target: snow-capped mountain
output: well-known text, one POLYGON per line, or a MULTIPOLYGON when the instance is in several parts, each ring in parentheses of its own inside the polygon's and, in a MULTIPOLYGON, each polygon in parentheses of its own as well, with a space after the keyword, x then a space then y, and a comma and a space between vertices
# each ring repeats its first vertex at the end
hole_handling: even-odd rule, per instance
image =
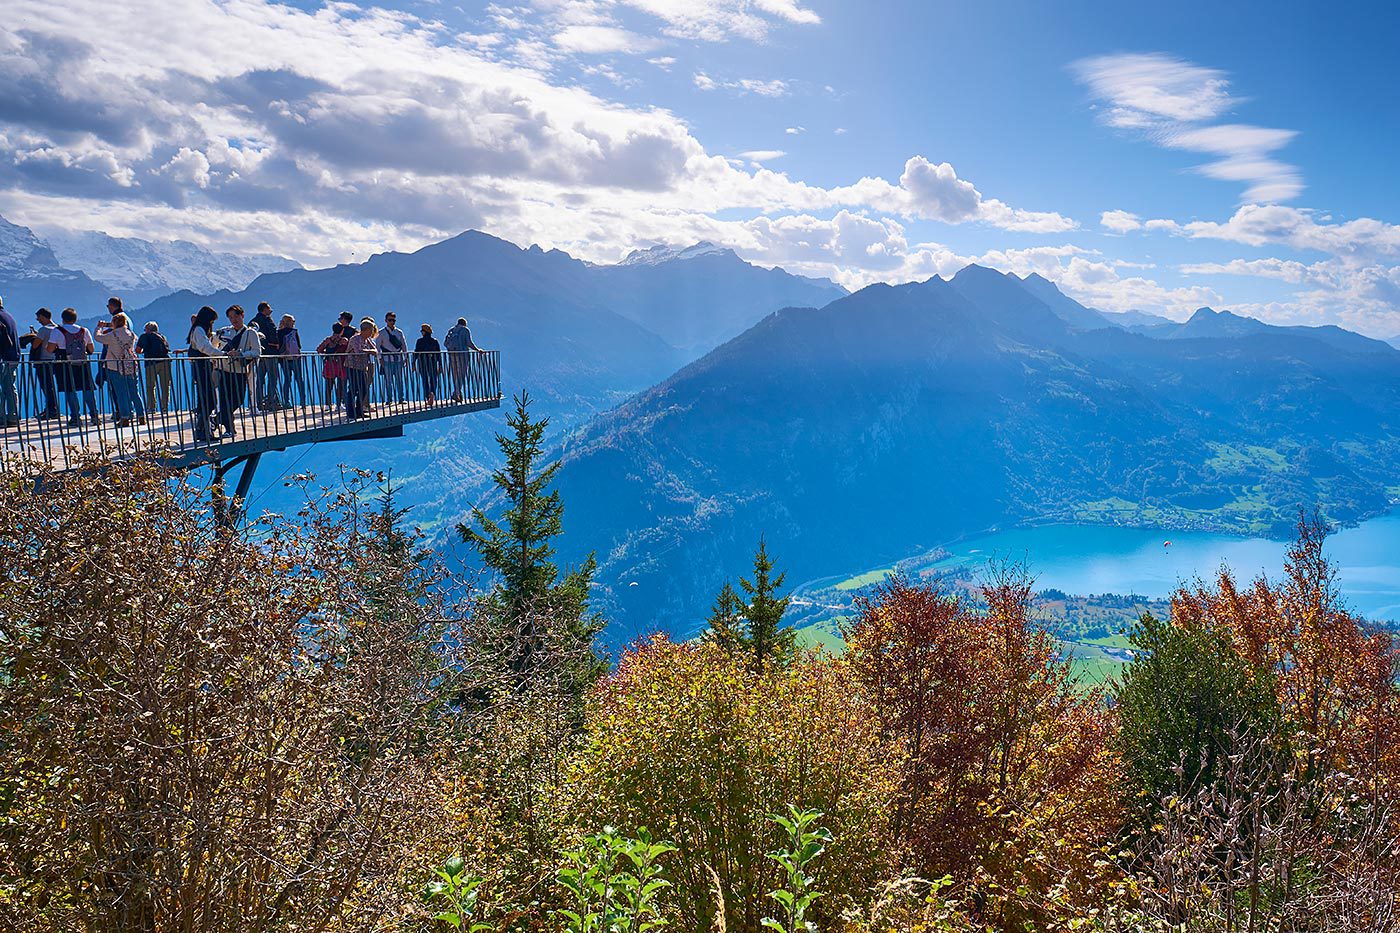
POLYGON ((261 274, 301 268, 300 264, 280 256, 270 255, 243 256, 225 252, 215 252, 187 241, 153 242, 138 238, 116 237, 97 232, 45 231, 45 239, 59 265, 82 272, 122 295, 130 307, 137 307, 159 296, 184 289, 205 295, 222 289, 240 290, 261 274))
POLYGON ((23 323, 27 321, 35 309, 44 305, 56 311, 69 306, 81 309, 82 314, 96 314, 103 306, 108 290, 81 272, 63 267, 47 244, 26 227, 14 224, 0 216, 0 295, 7 309, 23 323))
POLYGON ((691 259, 707 255, 729 253, 731 250, 708 241, 702 241, 688 247, 680 248, 659 244, 646 249, 637 249, 628 254, 618 265, 658 265, 670 261, 691 259))
POLYGON ((30 274, 59 268, 59 263, 49 247, 28 228, 11 223, 0 216, 0 274, 30 274))

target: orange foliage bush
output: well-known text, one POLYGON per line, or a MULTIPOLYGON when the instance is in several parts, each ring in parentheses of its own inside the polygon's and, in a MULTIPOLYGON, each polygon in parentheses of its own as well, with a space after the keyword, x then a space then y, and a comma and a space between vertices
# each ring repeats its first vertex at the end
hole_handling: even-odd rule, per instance
POLYGON ((1228 570, 1222 570, 1213 588, 1201 584, 1177 591, 1172 601, 1173 624, 1208 627, 1227 634, 1236 651, 1256 669, 1274 674, 1280 706, 1293 731, 1303 776, 1342 772, 1362 781, 1375 800, 1393 806, 1400 802, 1400 694, 1395 687, 1396 664, 1400 654, 1392 634, 1374 629, 1342 607, 1333 569, 1322 551, 1326 527, 1317 519, 1299 521, 1299 537, 1288 552, 1284 579, 1276 587, 1262 577, 1242 589, 1228 570))
POLYGON ((849 664, 874 703, 887 735, 904 743, 907 755, 897 813, 897 829, 910 852, 913 870, 933 879, 947 873, 978 885, 989 897, 1002 898, 999 913, 1036 915, 1047 899, 1084 896, 1105 869, 1102 847, 1114 839, 1121 820, 1116 788, 1117 765, 1111 749, 1112 717, 1099 690, 1079 690, 1052 637, 1031 621, 1029 577, 1003 572, 985 590, 985 612, 942 590, 896 579, 865 603, 859 620, 847 634, 849 664))

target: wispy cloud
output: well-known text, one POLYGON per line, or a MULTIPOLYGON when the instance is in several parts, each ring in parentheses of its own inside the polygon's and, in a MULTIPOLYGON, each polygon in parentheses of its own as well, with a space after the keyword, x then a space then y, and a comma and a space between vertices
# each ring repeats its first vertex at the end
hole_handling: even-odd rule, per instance
POLYGON ((712 77, 704 71, 694 73, 693 82, 699 90, 710 91, 723 89, 742 94, 753 94, 764 97, 777 98, 788 96, 791 92, 788 82, 780 79, 752 79, 720 80, 712 77))
POLYGON ((1254 203, 1271 203, 1289 200, 1299 195, 1304 187, 1299 169, 1272 156, 1296 137, 1296 131, 1217 121, 1244 101, 1231 94, 1227 73, 1159 53, 1127 53, 1087 58, 1074 63, 1070 69, 1102 106, 1102 119, 1108 126, 1137 133, 1161 146, 1216 157, 1196 169, 1208 177, 1245 184, 1242 201, 1254 203))

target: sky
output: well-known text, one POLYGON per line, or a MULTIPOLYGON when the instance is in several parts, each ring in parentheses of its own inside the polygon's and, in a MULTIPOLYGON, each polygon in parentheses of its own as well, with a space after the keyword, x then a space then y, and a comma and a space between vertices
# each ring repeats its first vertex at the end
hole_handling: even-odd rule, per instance
POLYGON ((420 246, 469 228, 607 263, 637 248, 716 241, 755 263, 833 279, 850 288, 948 275, 970 262, 1051 279, 1077 300, 1106 311, 1140 310, 1182 320, 1205 304, 1279 323, 1337 323, 1381 338, 1400 334, 1400 188, 1393 183, 1400 136, 1400 81, 1392 62, 1400 35, 1400 5, 1373 3, 1108 3, 989 0, 523 0, 499 5, 407 0, 397 4, 196 0, 7 0, 0 28, 0 215, 38 230, 79 229, 286 255, 314 268, 420 246))

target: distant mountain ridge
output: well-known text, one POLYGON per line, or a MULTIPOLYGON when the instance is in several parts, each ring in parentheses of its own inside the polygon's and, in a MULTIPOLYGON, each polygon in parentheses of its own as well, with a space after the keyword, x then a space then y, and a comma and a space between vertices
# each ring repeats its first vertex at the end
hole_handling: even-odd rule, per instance
POLYGON ((272 255, 244 255, 213 251, 187 241, 175 240, 159 242, 130 237, 115 237, 104 233, 49 231, 43 236, 60 264, 68 268, 78 270, 123 295, 129 305, 136 307, 169 293, 182 290, 204 293, 226 288, 235 289, 245 287, 260 274, 301 268, 300 264, 284 257, 272 255))
POLYGON ((63 267, 47 244, 31 230, 0 217, 0 293, 7 309, 25 326, 37 308, 46 306, 56 313, 69 306, 95 312, 102 307, 110 292, 106 287, 79 271, 63 267))
POLYGON ((962 535, 1025 521, 1089 521, 1269 533, 1287 528, 1299 508, 1320 504, 1333 520, 1353 520, 1383 511, 1400 479, 1400 354, 1373 340, 1325 329, 1233 325, 1204 335, 1165 339, 1111 326, 1077 328, 1069 319, 1093 324, 1092 312, 1036 283, 972 265, 953 277, 900 286, 874 285, 820 308, 787 307, 586 427, 567 442, 558 481, 569 507, 567 557, 595 548, 600 556, 600 594, 626 633, 659 624, 686 633, 699 623, 720 580, 735 573, 761 534, 796 579, 811 579, 910 555, 962 535))
POLYGON ((688 247, 681 248, 659 244, 648 248, 634 250, 616 265, 656 265, 666 262, 691 259, 701 256, 723 253, 733 251, 708 241, 701 241, 688 247))
POLYGON ((120 296, 128 309, 135 309, 155 299, 181 289, 204 292, 243 287, 263 272, 300 268, 300 264, 280 256, 248 256, 212 251, 185 241, 154 242, 134 237, 113 237, 103 233, 50 231, 44 235, 0 217, 0 291, 13 311, 27 318, 41 305, 56 312, 70 306, 78 310, 81 318, 88 321, 102 314, 107 297, 120 296))
MULTIPOLYGON (((476 230, 406 253, 382 253, 363 262, 316 270, 296 270, 261 275, 245 288, 201 294, 185 291, 161 298, 140 311, 170 333, 185 334, 190 313, 205 303, 222 310, 235 302, 249 309, 261 300, 296 316, 304 347, 315 348, 342 309, 381 320, 384 311, 397 310, 402 327, 414 338, 420 322, 432 323, 440 338, 459 314, 469 318, 477 344, 502 351, 502 372, 507 394, 526 388, 537 398, 537 415, 552 417, 551 437, 557 438, 649 386, 786 303, 826 302, 845 292, 836 286, 745 263, 729 250, 703 251, 688 257, 633 265, 592 266, 559 250, 520 247, 476 230)), ((392 470, 417 520, 435 529, 461 517, 496 459, 493 434, 502 427, 499 413, 418 426, 402 440, 335 446, 305 454, 297 469, 327 475, 341 462, 392 470)), ((272 470, 292 459, 283 454, 268 464, 272 470)))

